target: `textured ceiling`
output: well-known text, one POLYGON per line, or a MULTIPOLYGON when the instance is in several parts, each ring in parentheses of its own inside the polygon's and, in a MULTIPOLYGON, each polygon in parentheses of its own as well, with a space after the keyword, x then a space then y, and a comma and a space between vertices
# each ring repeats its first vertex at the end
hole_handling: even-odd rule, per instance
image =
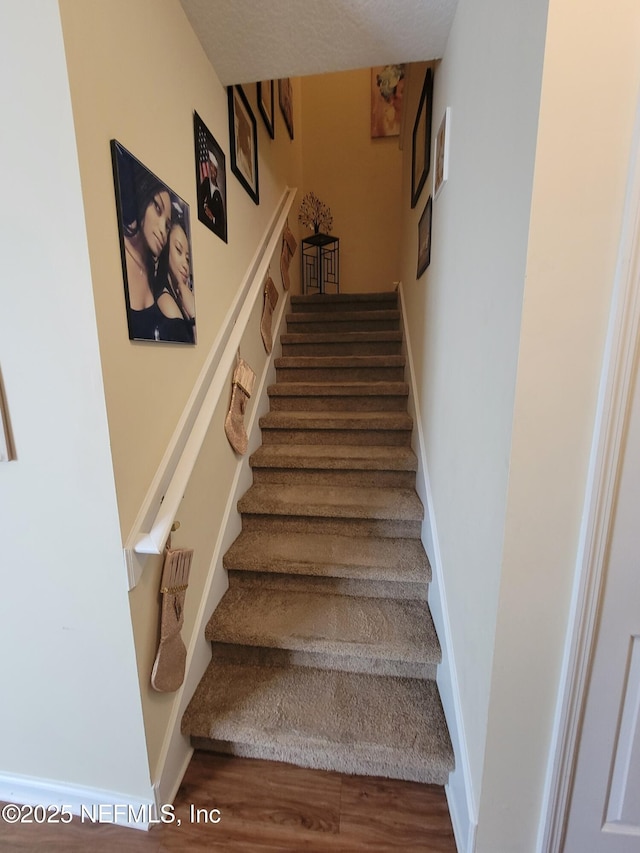
POLYGON ((458 0, 314 0, 181 0, 182 5, 223 85, 353 69, 377 65, 435 59, 442 56, 458 0))

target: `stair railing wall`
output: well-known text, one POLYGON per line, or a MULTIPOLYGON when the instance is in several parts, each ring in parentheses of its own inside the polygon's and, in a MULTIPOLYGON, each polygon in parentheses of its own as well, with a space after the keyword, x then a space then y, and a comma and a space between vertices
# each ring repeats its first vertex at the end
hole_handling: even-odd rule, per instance
MULTIPOLYGON (((252 483, 249 457, 261 442, 259 419, 269 409, 268 386, 275 381, 274 358, 280 355, 280 337, 289 301, 280 276, 281 237, 297 191, 290 188, 282 194, 238 289, 238 294, 211 349, 124 547, 132 600, 132 614, 138 660, 141 693, 149 748, 150 769, 157 806, 173 801, 193 753, 189 739, 180 734, 183 713, 211 659, 211 644, 205 640, 205 625, 228 587, 227 575, 221 559, 242 528, 236 502, 252 483), (162 553, 177 514, 182 524, 173 537, 172 546, 195 548, 184 609, 184 623, 181 634, 187 650, 184 683, 172 694, 160 695, 151 689, 149 678, 157 644, 157 625, 161 614, 157 596, 162 553), (233 451, 224 432, 224 421, 230 402, 232 377, 239 351, 256 373, 256 381, 243 418, 250 445, 243 457, 233 451), (264 283, 270 274, 280 295, 272 318, 273 350, 267 355, 259 331, 264 301, 264 283)), ((290 268, 293 292, 299 285, 296 254, 290 268)))
POLYGON ((422 541, 432 567, 432 580, 429 586, 428 602, 442 650, 442 661, 437 670, 437 682, 454 750, 456 766, 445 789, 458 851, 471 853, 475 848, 475 836, 477 825, 477 807, 472 786, 468 752, 461 710, 460 694, 451 638, 451 630, 448 613, 446 590, 426 457, 424 434, 419 405, 420 396, 417 387, 402 282, 398 287, 403 337, 403 353, 406 358, 409 388, 408 411, 413 419, 412 446, 418 460, 416 489, 426 509, 422 530, 422 541))
POLYGON ((144 568, 146 555, 158 555, 162 553, 216 408, 222 395, 227 392, 228 378, 254 306, 262 297, 262 289, 271 264, 279 271, 279 252, 282 232, 297 191, 295 188, 286 188, 252 259, 232 305, 213 344, 168 446, 146 495, 124 547, 125 559, 130 589, 136 586, 144 568))
MULTIPOLYGON (((190 740, 181 733, 181 721, 187 706, 211 660, 212 651, 211 644, 205 637, 206 625, 228 587, 227 573, 222 564, 223 557, 241 530, 241 517, 237 510, 238 501, 251 485, 253 475, 248 458, 261 444, 260 417, 268 412, 270 403, 266 389, 276 381, 274 359, 281 355, 280 334, 286 330, 286 314, 290 302, 288 294, 279 287, 280 295, 273 317, 273 349, 258 374, 245 421, 249 441, 247 453, 238 459, 232 483, 228 489, 226 503, 218 526, 215 544, 207 573, 197 595, 189 588, 188 595, 193 592, 192 601, 197 601, 197 611, 189 634, 182 632, 187 648, 186 672, 184 683, 176 694, 154 777, 157 805, 172 802, 176 794, 193 752, 190 740)), ((253 335, 258 334, 261 306, 256 302, 248 327, 253 335)), ((223 434, 220 440, 227 441, 223 434)))

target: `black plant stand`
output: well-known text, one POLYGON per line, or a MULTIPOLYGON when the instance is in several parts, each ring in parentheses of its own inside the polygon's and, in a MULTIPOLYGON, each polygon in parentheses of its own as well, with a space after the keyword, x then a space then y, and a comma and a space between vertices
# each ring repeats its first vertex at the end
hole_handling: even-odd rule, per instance
POLYGON ((314 292, 325 294, 327 285, 332 288, 331 292, 339 293, 339 238, 325 234, 319 233, 302 240, 302 272, 303 294, 314 292))

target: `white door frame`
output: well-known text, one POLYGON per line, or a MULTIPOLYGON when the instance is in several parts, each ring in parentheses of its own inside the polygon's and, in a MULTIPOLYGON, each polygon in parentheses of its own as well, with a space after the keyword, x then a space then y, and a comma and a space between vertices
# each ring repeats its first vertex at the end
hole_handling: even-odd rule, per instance
POLYGON ((599 610, 620 458, 621 446, 632 390, 631 381, 635 355, 640 339, 640 99, 637 108, 620 242, 597 408, 568 629, 537 844, 538 853, 561 853, 567 821, 585 702, 593 655, 597 617, 599 610))

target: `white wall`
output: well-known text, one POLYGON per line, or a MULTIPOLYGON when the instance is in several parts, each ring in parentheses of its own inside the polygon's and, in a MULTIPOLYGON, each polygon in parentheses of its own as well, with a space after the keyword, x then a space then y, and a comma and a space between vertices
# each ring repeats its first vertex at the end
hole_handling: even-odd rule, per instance
POLYGON ((640 89, 640 7, 636 0, 623 0, 607 8, 594 0, 550 0, 518 367, 504 549, 477 849, 481 853, 503 850, 526 853, 534 849, 574 573, 578 561, 579 533, 607 323, 615 273, 634 122, 640 89))
POLYGON ((508 467, 525 266, 546 11, 546 0, 524 3, 499 0, 479 4, 470 0, 460 0, 444 57, 435 70, 433 129, 434 135, 447 105, 451 108, 449 180, 434 203, 431 264, 420 280, 416 280, 418 220, 432 191, 432 170, 415 209, 410 211, 411 134, 424 72, 410 80, 410 100, 405 140, 403 280, 416 375, 421 396, 419 402, 452 638, 451 658, 455 659, 473 797, 479 797, 483 770, 506 509, 508 467))
POLYGON ((3 116, 0 144, 3 202, 0 208, 0 248, 4 266, 0 282, 0 357, 18 460, 0 465, 0 531, 2 575, 0 602, 0 683, 0 774, 43 777, 62 785, 95 786, 143 801, 150 799, 150 784, 109 445, 80 182, 59 13, 56 1, 4 3, 0 33, 0 110, 3 116))

